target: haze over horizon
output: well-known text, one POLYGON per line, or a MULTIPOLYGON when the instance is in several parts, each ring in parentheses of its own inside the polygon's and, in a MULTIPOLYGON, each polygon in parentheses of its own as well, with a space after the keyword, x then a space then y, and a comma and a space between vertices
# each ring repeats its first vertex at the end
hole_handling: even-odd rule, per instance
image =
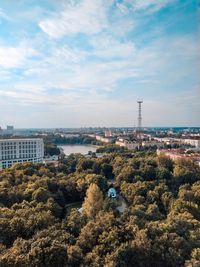
POLYGON ((192 0, 117 0, 67 0, 55 1, 51 0, 7 1, 0 0, 0 105, 1 109, 0 124, 1 128, 11 124, 18 128, 54 128, 61 127, 65 128, 99 126, 111 127, 137 126, 137 98, 143 98, 143 126, 200 126, 200 101, 199 60, 200 56, 199 45, 198 20, 199 12, 198 1, 192 0))

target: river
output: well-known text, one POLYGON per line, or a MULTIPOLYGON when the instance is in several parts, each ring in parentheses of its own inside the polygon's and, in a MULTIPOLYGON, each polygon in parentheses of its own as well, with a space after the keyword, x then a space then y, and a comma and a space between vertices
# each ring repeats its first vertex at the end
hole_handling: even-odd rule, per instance
POLYGON ((69 155, 73 153, 79 153, 84 155, 88 154, 89 151, 96 152, 97 146, 89 145, 59 145, 61 146, 57 146, 62 149, 64 154, 67 155, 69 155))

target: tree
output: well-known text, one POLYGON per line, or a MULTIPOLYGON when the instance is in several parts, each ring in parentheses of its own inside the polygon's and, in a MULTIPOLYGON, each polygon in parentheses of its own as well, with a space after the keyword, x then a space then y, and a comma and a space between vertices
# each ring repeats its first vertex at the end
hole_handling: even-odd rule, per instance
POLYGON ((111 179, 113 178, 113 171, 112 173, 113 170, 112 165, 105 163, 103 165, 102 163, 101 170, 101 174, 105 176, 106 178, 111 179))
POLYGON ((84 214, 85 212, 87 216, 91 218, 95 217, 96 214, 102 209, 103 205, 103 195, 101 191, 97 185, 95 184, 91 184, 87 190, 85 199, 82 208, 83 206, 84 214))
POLYGON ((192 251, 191 255, 191 259, 190 260, 185 262, 185 267, 189 267, 191 266, 196 267, 200 266, 200 248, 196 248, 192 251))
POLYGON ((0 267, 7 267, 45 267, 64 266, 76 267, 80 266, 107 267, 153 267, 180 267, 199 266, 200 256, 199 244, 200 236, 200 168, 193 161, 177 160, 172 167, 170 159, 156 157, 155 153, 143 151, 132 153, 119 153, 115 151, 101 158, 86 159, 83 155, 74 154, 61 161, 59 166, 25 163, 27 164, 16 165, 9 169, 0 171, 0 267), (126 209, 120 215, 117 208, 122 200, 107 198, 103 199, 103 195, 107 193, 108 187, 111 182, 107 178, 115 175, 114 186, 126 202, 126 209), (82 212, 78 209, 84 200, 82 212))
POLYGON ((162 167, 158 167, 156 170, 156 175, 157 179, 161 180, 166 179, 166 180, 170 180, 172 176, 170 171, 166 168, 162 167))
POLYGON ((45 143, 44 148, 45 155, 51 155, 49 156, 58 155, 60 154, 60 149, 54 144, 46 144, 45 143))
POLYGON ((48 190, 42 187, 39 188, 35 191, 34 191, 32 196, 34 200, 36 200, 38 202, 46 202, 50 196, 50 194, 48 190))
POLYGON ((165 168, 169 170, 171 173, 173 170, 173 163, 172 159, 171 159, 163 154, 159 155, 157 159, 158 163, 158 166, 161 167, 165 168))
POLYGON ((179 159, 177 159, 175 163, 174 174, 173 172, 175 179, 174 183, 175 182, 179 185, 186 183, 193 183, 199 180, 200 178, 200 169, 198 165, 192 160, 181 158, 179 159))
POLYGON ((72 208, 69 214, 66 219, 66 229, 67 229, 69 233, 73 234, 74 236, 78 236, 85 222, 85 220, 84 216, 80 216, 80 212, 77 209, 73 208, 72 208))

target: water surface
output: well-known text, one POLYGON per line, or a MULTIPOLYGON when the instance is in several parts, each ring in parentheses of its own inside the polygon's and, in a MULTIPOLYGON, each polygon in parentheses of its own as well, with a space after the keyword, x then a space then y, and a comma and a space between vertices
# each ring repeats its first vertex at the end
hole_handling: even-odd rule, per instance
POLYGON ((84 155, 88 154, 89 151, 96 152, 97 147, 92 145, 60 145, 59 148, 62 148, 63 152, 65 155, 69 155, 73 153, 80 153, 84 155))

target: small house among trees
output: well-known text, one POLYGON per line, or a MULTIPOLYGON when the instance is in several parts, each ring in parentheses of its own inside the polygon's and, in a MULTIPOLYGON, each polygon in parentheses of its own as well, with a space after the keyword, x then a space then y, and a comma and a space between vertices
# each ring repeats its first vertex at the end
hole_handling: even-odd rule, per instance
POLYGON ((111 198, 116 198, 117 197, 117 193, 115 187, 114 189, 113 187, 109 189, 108 192, 108 197, 111 198))

